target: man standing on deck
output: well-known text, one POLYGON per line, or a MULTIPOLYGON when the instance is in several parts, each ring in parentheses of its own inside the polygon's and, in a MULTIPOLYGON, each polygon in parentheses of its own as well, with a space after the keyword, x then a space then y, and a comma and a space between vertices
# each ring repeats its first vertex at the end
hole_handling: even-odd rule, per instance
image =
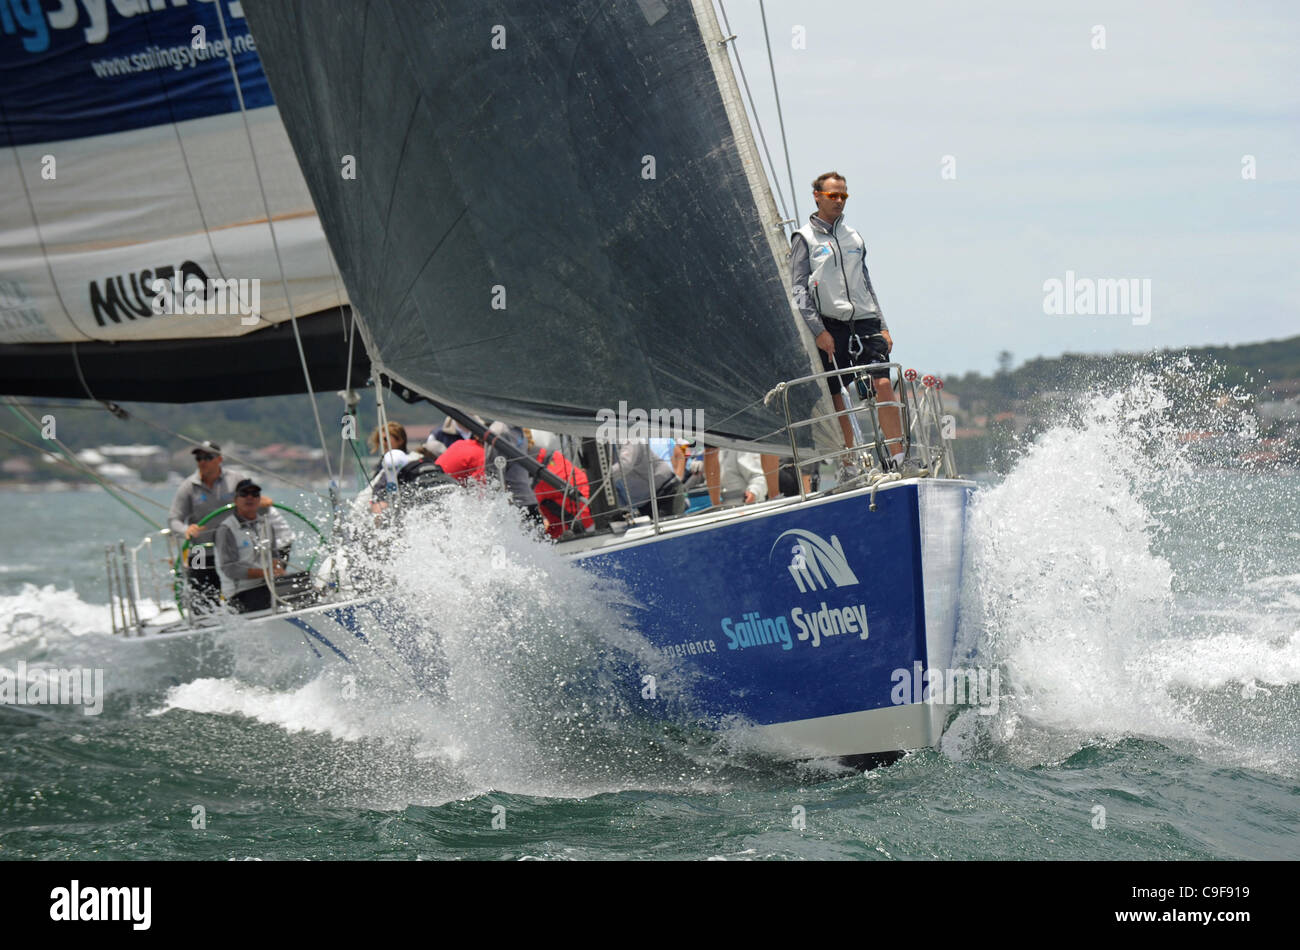
MULTIPOLYGON (((810 216, 808 224, 794 231, 790 255, 794 301, 813 335, 825 369, 840 368, 888 361, 893 342, 878 305, 865 262, 865 241, 842 218, 848 195, 846 178, 834 171, 817 176, 812 185, 818 211, 810 216)), ((879 411, 880 424, 886 440, 901 438, 900 412, 893 407, 879 411)), ((849 373, 827 379, 836 411, 845 410, 842 388, 851 385, 855 376, 849 373)), ((871 371, 878 402, 895 401, 887 369, 871 371)), ((887 442, 893 469, 902 466, 902 442, 887 442)), ((839 417, 846 448, 853 447, 852 429, 848 416, 839 417)))
MULTIPOLYGON (((193 610, 200 613, 216 604, 220 591, 220 583, 211 549, 220 519, 201 527, 196 523, 216 510, 235 501, 235 487, 239 479, 236 475, 223 472, 220 446, 210 441, 204 441, 191 450, 196 460, 197 472, 185 479, 178 488, 169 512, 169 527, 175 537, 189 540, 192 547, 186 552, 185 565, 187 581, 193 596, 193 610)), ((267 508, 273 503, 270 497, 260 496, 260 507, 267 508)))

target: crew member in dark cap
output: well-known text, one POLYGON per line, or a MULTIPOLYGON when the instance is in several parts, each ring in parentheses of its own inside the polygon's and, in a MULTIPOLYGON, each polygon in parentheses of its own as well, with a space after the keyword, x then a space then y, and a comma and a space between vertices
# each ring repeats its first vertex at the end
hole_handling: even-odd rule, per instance
MULTIPOLYGON (((191 545, 185 559, 185 569, 192 596, 192 607, 197 613, 209 609, 216 604, 220 591, 220 583, 212 556, 212 547, 218 523, 226 518, 216 519, 200 528, 197 523, 217 509, 235 501, 235 486, 240 478, 233 473, 223 473, 221 447, 210 440, 197 444, 191 451, 196 460, 197 471, 182 482, 177 491, 169 512, 169 527, 175 537, 189 539, 191 545)), ((268 508, 273 501, 268 497, 262 497, 259 504, 268 508)))
POLYGON ((290 548, 295 537, 282 515, 273 508, 260 508, 261 488, 250 479, 242 479, 236 484, 234 517, 222 519, 216 534, 216 562, 221 581, 221 589, 228 602, 239 612, 267 609, 272 603, 266 575, 277 577, 285 575, 290 548))

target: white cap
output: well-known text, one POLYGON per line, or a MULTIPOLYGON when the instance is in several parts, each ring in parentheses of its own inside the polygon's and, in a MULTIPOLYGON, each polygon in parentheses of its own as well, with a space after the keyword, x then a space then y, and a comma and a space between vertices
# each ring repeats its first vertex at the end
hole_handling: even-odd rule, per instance
POLYGON ((401 450, 395 449, 390 449, 383 457, 381 463, 382 467, 387 468, 391 467, 394 471, 399 470, 411 461, 413 457, 401 450))

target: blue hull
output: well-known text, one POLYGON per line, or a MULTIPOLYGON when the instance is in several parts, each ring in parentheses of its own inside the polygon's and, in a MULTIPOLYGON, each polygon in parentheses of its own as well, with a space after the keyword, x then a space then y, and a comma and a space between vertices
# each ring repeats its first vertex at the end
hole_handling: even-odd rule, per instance
MULTIPOLYGON (((632 609, 637 630, 661 653, 658 661, 632 670, 648 698, 677 699, 708 720, 751 723, 770 752, 789 757, 870 756, 937 744, 949 708, 920 700, 922 672, 953 666, 966 506, 974 485, 958 480, 922 479, 885 485, 873 498, 868 490, 700 514, 665 523, 659 534, 649 524, 634 526, 622 538, 606 535, 573 543, 584 568, 616 581, 640 602, 632 609), (688 683, 685 695, 672 696, 673 684, 688 683)), ((383 653, 390 665, 408 666, 433 680, 417 684, 436 691, 436 667, 418 638, 401 637, 400 609, 378 600, 304 611, 277 621, 299 635, 318 660, 352 662, 355 649, 383 653)))
POLYGON ((693 673, 690 699, 708 717, 743 717, 793 755, 863 755, 935 744, 948 709, 910 701, 913 671, 952 665, 965 510, 972 484, 930 479, 889 485, 875 494, 876 511, 866 490, 741 512, 734 510, 698 527, 625 540, 618 548, 582 555, 585 567, 621 582, 642 602, 635 612, 640 632, 669 659, 693 673), (901 692, 899 670, 908 673, 908 690, 901 692))

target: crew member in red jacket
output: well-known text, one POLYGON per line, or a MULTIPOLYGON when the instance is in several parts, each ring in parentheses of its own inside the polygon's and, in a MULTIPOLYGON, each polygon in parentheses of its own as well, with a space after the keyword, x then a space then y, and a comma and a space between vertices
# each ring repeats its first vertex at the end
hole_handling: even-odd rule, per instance
MULTIPOLYGON (((553 538, 559 538, 566 528, 577 531, 575 524, 580 523, 583 531, 591 529, 594 524, 587 505, 571 497, 566 500, 562 491, 539 479, 534 486, 534 491, 540 511, 546 523, 548 535, 553 538)), ((589 497, 589 485, 586 473, 579 467, 574 465, 557 451, 539 448, 535 459, 558 478, 576 487, 584 500, 589 497)))

